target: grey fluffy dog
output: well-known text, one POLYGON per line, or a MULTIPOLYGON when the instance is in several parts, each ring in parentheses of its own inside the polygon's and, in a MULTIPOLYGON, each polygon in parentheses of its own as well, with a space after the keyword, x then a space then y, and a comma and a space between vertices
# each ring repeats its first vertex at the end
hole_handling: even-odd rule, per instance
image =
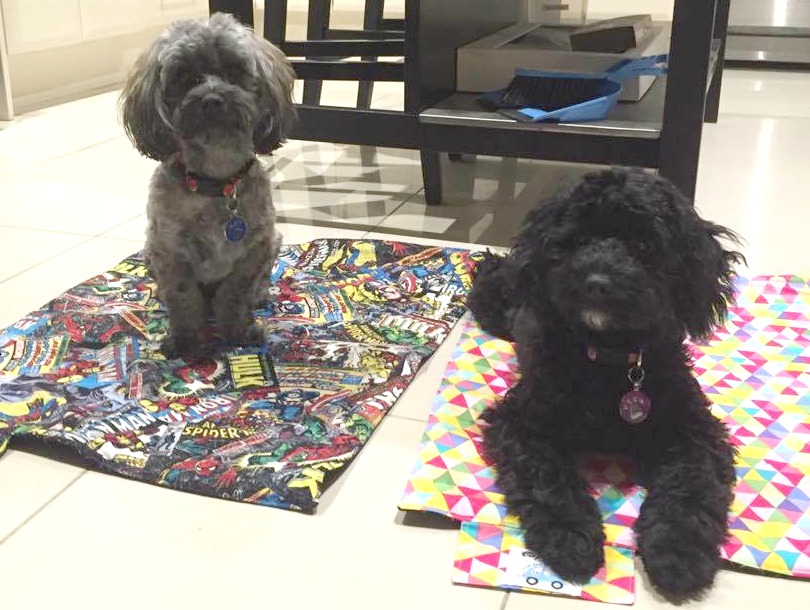
POLYGON ((168 355, 200 355, 205 344, 200 333, 209 314, 213 314, 223 338, 230 344, 249 344, 261 341, 262 334, 253 322, 252 311, 267 293, 270 271, 282 240, 276 229, 268 173, 255 156, 279 148, 296 117, 292 96, 295 74, 282 52, 228 15, 215 13, 207 22, 181 21, 172 25, 138 58, 121 95, 121 118, 129 138, 143 155, 161 161, 152 178, 147 209, 148 222, 146 252, 161 298, 169 311, 170 333, 163 346, 168 355))

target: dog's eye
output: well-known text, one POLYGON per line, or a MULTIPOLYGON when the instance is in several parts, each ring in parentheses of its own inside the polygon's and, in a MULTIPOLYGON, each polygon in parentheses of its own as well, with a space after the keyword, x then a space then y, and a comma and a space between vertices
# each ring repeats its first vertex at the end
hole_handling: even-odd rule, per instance
POLYGON ((177 77, 177 82, 182 90, 186 91, 195 87, 201 84, 205 81, 205 77, 201 74, 190 72, 184 72, 177 77))

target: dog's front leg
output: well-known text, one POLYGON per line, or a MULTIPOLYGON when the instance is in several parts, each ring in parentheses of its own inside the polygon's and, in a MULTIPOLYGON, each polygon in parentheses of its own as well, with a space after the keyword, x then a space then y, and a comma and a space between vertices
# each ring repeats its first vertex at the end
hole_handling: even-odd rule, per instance
POLYGON ((162 346, 165 354, 171 358, 183 355, 195 357, 202 355, 202 344, 200 340, 199 333, 205 321, 204 297, 190 267, 157 257, 151 261, 150 267, 157 282, 160 298, 164 303, 168 311, 170 324, 169 333, 162 346))
POLYGON ((223 337, 231 345, 257 345, 263 342, 263 331, 254 323, 253 310, 258 304, 260 287, 267 284, 273 258, 268 261, 268 246, 264 243, 260 246, 255 247, 237 265, 235 269, 219 285, 213 298, 213 311, 223 337))
POLYGON ((520 383, 507 394, 504 401, 486 414, 490 425, 484 431, 485 451, 496 466, 498 487, 504 493, 509 510, 519 517, 524 530, 527 548, 534 553, 559 576, 571 582, 582 583, 589 581, 604 562, 604 535, 601 516, 578 471, 574 458, 535 415, 545 409, 525 392, 520 383))
POLYGON ((677 424, 674 430, 661 431, 657 436, 657 446, 647 449, 652 455, 642 456, 641 462, 649 467, 644 479, 649 491, 636 525, 639 549, 646 570, 653 585, 665 595, 674 598, 693 597, 710 586, 720 565, 719 548, 726 539, 728 512, 732 501, 735 478, 734 451, 728 443, 726 428, 704 408, 700 408, 689 420, 677 424))

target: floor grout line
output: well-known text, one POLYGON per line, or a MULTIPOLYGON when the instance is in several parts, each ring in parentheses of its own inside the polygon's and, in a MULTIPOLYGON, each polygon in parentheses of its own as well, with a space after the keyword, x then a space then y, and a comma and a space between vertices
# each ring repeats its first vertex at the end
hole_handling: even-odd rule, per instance
MULTIPOLYGON (((145 208, 144 211, 140 212, 134 216, 115 225, 107 229, 102 232, 95 235, 95 237, 103 237, 109 239, 119 239, 127 241, 140 241, 136 239, 116 237, 107 236, 106 234, 124 225, 134 221, 141 216, 145 214, 145 208)), ((145 239, 145 232, 144 237, 145 239)))
POLYGON ((386 416, 386 418, 392 418, 414 422, 420 423, 424 425, 428 424, 428 418, 423 419, 412 416, 404 415, 397 414, 389 412, 386 416))
POLYGON ((37 228, 24 226, 5 224, 0 224, 0 228, 9 229, 30 231, 43 232, 62 235, 66 235, 86 237, 92 238, 99 235, 88 233, 82 233, 70 231, 66 231, 44 228, 37 228))
POLYGON ((7 277, 0 280, 0 285, 18 277, 71 251, 96 239, 96 236, 82 236, 87 238, 65 249, 60 251, 49 257, 15 273, 7 277))
MULTIPOLYGON (((99 238, 107 239, 115 241, 126 242, 131 242, 134 244, 142 244, 141 241, 132 239, 113 237, 105 237, 101 234, 93 235, 66 233, 62 233, 68 235, 73 235, 87 238, 73 245, 50 256, 7 277, 0 279, 0 285, 23 275, 76 249, 90 243, 99 238)), ((56 231, 49 231, 53 233, 61 233, 56 231)))
MULTIPOLYGON (((122 137, 126 137, 126 133, 122 132, 114 136, 75 148, 52 157, 30 161, 28 163, 29 169, 26 171, 35 170, 39 170, 42 166, 55 161, 61 160, 71 155, 88 150, 97 146, 109 143, 122 137)), ((6 173, 18 173, 18 171, 13 169, 0 172, 0 176, 6 173)))
POLYGON ((73 154, 86 151, 95 147, 108 143, 126 136, 126 134, 122 131, 121 133, 103 140, 77 148, 65 153, 38 163, 34 165, 34 167, 62 159, 73 154))
POLYGON ((371 233, 383 228, 382 224, 389 218, 420 193, 422 190, 420 187, 417 191, 411 194, 407 197, 393 210, 381 219, 371 230, 367 231, 366 235, 371 233))
POLYGON ((0 539, 0 546, 3 544, 29 523, 38 515, 73 485, 73 484, 90 471, 86 470, 83 470, 66 485, 36 510, 32 513, 21 523, 5 536, 0 539))

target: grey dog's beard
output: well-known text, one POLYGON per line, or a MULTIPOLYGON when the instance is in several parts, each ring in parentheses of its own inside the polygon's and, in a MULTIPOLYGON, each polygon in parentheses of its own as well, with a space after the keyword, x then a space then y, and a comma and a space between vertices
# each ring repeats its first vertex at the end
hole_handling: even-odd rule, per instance
POLYGON ((223 178, 233 175, 253 157, 252 139, 246 134, 230 134, 224 137, 210 137, 206 141, 202 141, 197 137, 188 138, 178 137, 179 158, 190 171, 215 178, 223 178))

